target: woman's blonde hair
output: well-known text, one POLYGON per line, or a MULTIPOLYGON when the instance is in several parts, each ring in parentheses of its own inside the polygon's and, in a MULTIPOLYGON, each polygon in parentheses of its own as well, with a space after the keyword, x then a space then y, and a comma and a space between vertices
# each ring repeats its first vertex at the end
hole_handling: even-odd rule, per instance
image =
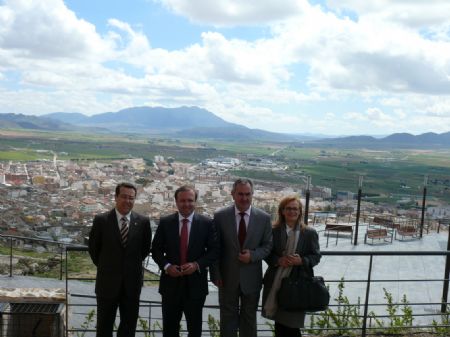
POLYGON ((283 210, 285 209, 286 205, 293 201, 297 202, 299 206, 299 214, 297 219, 296 226, 300 224, 300 229, 303 230, 306 226, 303 221, 303 209, 302 204, 298 196, 292 195, 294 196, 287 196, 283 198, 280 202, 278 206, 277 218, 274 224, 274 227, 278 227, 281 225, 286 223, 286 220, 284 215, 283 214, 283 210))

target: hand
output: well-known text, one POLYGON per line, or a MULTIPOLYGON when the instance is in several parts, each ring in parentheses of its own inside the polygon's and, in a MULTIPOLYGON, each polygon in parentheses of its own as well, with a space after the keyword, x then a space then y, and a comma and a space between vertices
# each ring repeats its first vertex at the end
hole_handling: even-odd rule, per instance
POLYGON ((212 281, 215 286, 219 288, 223 287, 223 280, 219 279, 220 280, 216 280, 212 281))
POLYGON ((290 265, 302 265, 303 263, 303 261, 301 257, 297 254, 293 254, 286 256, 290 265))
POLYGON ((183 275, 179 266, 175 265, 170 265, 166 270, 167 274, 172 277, 179 277, 183 275))
POLYGON ((181 266, 181 271, 182 275, 190 275, 196 271, 197 271, 198 267, 198 264, 196 263, 186 263, 181 266))
POLYGON ((246 249, 239 254, 238 259, 243 263, 247 264, 251 262, 251 259, 250 250, 246 249))
POLYGON ((278 266, 283 267, 281 268, 286 268, 292 266, 289 264, 289 260, 287 256, 283 256, 278 259, 278 266))

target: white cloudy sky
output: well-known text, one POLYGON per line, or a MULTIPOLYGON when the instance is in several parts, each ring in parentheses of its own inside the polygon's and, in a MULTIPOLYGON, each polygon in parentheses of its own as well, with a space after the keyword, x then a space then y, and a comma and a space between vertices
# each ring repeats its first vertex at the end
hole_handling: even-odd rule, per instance
POLYGON ((450 0, 382 0, 372 1, 350 0, 213 0, 0 0, 0 113, 19 113, 39 115, 57 111, 80 112, 89 115, 136 106, 199 106, 207 109, 226 120, 251 127, 281 132, 333 134, 368 134, 381 135, 397 132, 423 133, 431 131, 439 133, 450 131, 450 0))

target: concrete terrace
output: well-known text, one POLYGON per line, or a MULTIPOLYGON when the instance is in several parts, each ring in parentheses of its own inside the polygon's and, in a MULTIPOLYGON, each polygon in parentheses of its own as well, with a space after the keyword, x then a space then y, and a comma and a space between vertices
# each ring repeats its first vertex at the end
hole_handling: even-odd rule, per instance
MULTIPOLYGON (((385 304, 383 287, 391 294, 395 302, 400 302, 404 294, 410 303, 436 303, 441 302, 443 281, 400 282, 396 280, 427 279, 444 279, 445 256, 379 256, 373 258, 372 280, 386 280, 386 282, 375 282, 371 283, 369 304, 385 304)), ((359 280, 363 282, 350 282, 345 284, 344 293, 349 299, 351 304, 356 304, 359 298, 364 303, 369 263, 369 256, 324 256, 321 262, 315 269, 315 274, 323 276, 330 288, 332 298, 337 297, 338 291, 337 286, 338 282, 342 277, 346 280, 359 280)), ((327 248, 324 232, 324 225, 316 225, 319 236, 322 251, 352 251, 356 252, 369 251, 445 251, 447 246, 448 231, 424 233, 423 238, 405 241, 394 240, 390 243, 374 244, 370 245, 364 243, 365 227, 361 227, 357 246, 354 246, 349 237, 344 235, 340 236, 336 245, 335 237, 331 237, 327 248)), ((88 306, 70 306, 69 327, 80 327, 84 320, 88 311, 95 307, 95 298, 78 297, 78 295, 94 296, 94 283, 88 282, 69 280, 70 305, 80 304, 88 306)), ((0 286, 11 288, 65 288, 65 281, 32 277, 15 276, 11 277, 0 276, 0 286)), ((414 314, 424 314, 439 313, 440 305, 412 305, 414 314)), ((161 301, 156 287, 144 287, 141 298, 144 301, 161 301)), ((150 315, 152 322, 161 318, 160 309, 153 307, 149 315, 149 307, 142 307, 140 315, 144 318, 148 319, 150 315)), ((210 294, 207 298, 207 304, 217 305, 217 294, 213 285, 210 294)), ((414 318, 414 325, 429 324, 434 317, 419 317, 414 318)), ((380 314, 386 314, 385 306, 373 306, 368 309, 380 314)), ((218 319, 218 311, 214 309, 205 309, 204 320, 206 320, 209 313, 218 319)), ((260 318, 260 329, 267 329, 266 320, 260 318)), ((269 331, 260 334, 270 336, 269 331)))

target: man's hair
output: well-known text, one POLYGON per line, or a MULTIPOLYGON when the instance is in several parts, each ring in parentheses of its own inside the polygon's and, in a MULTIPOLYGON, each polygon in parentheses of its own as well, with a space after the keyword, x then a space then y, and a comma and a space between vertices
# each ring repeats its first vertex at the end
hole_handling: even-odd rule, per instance
POLYGON ((251 189, 251 193, 253 194, 253 183, 250 179, 246 178, 240 178, 236 180, 235 181, 233 184, 232 191, 230 192, 234 193, 238 185, 243 185, 247 184, 250 185, 251 189))
POLYGON ((175 200, 177 200, 177 197, 180 192, 182 192, 193 191, 195 195, 195 201, 197 201, 198 195, 198 193, 193 186, 188 185, 184 185, 180 187, 175 191, 174 196, 175 200))
POLYGON ((137 195, 137 189, 133 184, 125 182, 122 182, 118 184, 115 189, 115 196, 117 197, 120 193, 120 191, 122 187, 127 188, 133 189, 135 191, 135 195, 137 195))

